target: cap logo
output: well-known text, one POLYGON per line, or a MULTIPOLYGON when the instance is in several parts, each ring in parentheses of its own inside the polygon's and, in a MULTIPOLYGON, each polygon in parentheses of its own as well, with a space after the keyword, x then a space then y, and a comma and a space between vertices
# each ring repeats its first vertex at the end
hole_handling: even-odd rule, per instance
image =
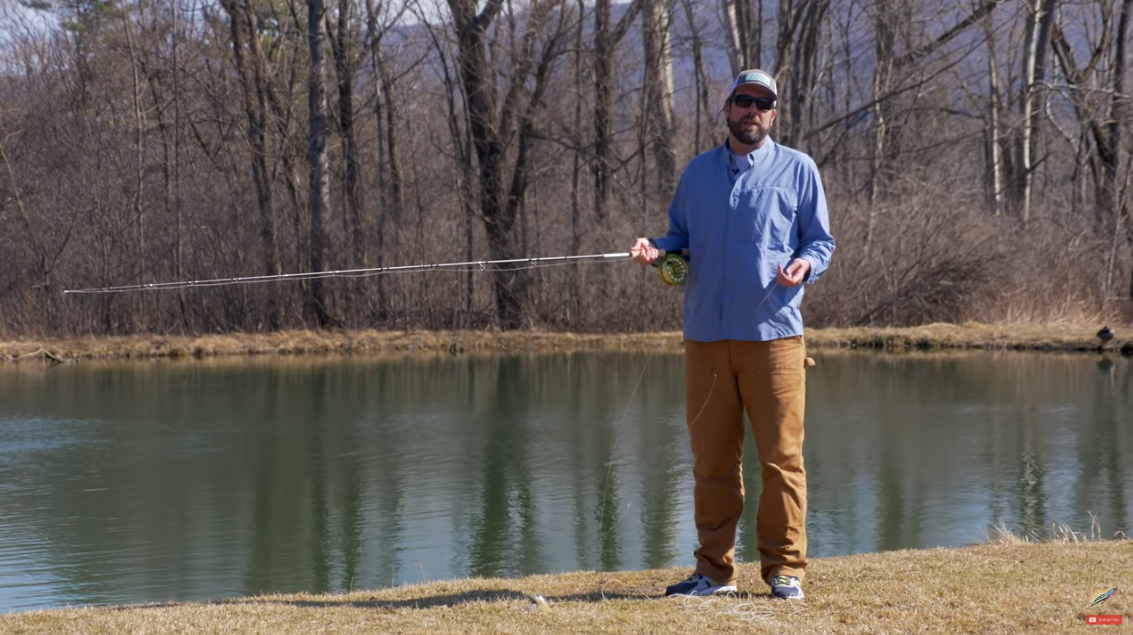
POLYGON ((767 78, 763 74, 757 73, 746 73, 742 81, 745 82, 757 82, 765 84, 769 83, 767 78))

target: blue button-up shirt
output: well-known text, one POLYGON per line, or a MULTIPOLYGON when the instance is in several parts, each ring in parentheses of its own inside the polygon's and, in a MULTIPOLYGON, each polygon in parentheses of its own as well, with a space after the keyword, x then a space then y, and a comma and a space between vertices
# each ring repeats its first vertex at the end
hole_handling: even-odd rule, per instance
POLYGON ((805 258, 811 265, 805 284, 814 283, 828 267, 834 247, 824 192, 816 164, 805 154, 767 140, 746 158, 751 167, 743 170, 744 157, 734 156, 725 144, 694 157, 683 171, 668 212, 669 228, 667 235, 653 240, 659 249, 670 252, 688 249, 690 272, 685 289, 683 337, 696 341, 741 340, 763 341, 804 334, 800 308, 805 285, 786 287, 776 283, 777 265, 785 268, 793 258, 805 258))

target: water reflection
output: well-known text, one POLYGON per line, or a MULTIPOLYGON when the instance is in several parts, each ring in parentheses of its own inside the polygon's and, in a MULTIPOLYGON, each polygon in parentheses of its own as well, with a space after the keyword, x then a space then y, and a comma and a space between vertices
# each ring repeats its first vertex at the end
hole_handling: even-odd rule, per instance
MULTIPOLYGON (((691 517, 691 467, 684 426, 680 355, 580 354, 495 358, 445 357, 384 360, 290 360, 0 368, 0 611, 65 604, 212 598, 268 592, 348 590, 464 576, 509 576, 582 569, 612 570, 691 565, 696 536, 691 517)), ((1089 355, 970 354, 892 356, 820 352, 808 378, 806 462, 809 477, 810 551, 816 557, 900 548, 960 545, 984 539, 989 526, 1002 524, 1019 533, 1043 533, 1056 521, 1086 532, 1095 515, 1104 535, 1130 530, 1129 463, 1133 458, 1133 360, 1117 358, 1104 365, 1089 355)), ((757 561, 753 531, 759 486, 757 458, 749 436, 744 456, 747 492, 736 555, 742 561, 757 561)))

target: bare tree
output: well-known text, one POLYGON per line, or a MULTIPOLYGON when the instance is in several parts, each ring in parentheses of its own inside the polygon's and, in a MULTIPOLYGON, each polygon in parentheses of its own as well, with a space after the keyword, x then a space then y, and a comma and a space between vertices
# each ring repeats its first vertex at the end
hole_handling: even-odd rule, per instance
POLYGON ((5 139, 0 139, 0 156, 7 179, 10 185, 10 196, 15 208, 15 215, 24 230, 23 234, 31 246, 31 252, 35 262, 35 285, 28 289, 29 296, 36 287, 39 291, 37 318, 40 332, 50 332, 58 328, 57 311, 57 294, 53 274, 70 241, 75 222, 70 223, 64 232, 49 232, 37 227, 27 209, 20 193, 14 168, 4 148, 5 139))
MULTIPOLYGON (((367 37, 369 41, 375 115, 377 190, 378 206, 376 224, 377 255, 375 265, 381 268, 384 264, 387 244, 386 229, 390 219, 399 220, 404 206, 403 169, 400 155, 397 123, 399 116, 397 102, 394 96, 394 76, 383 50, 382 37, 397 22, 409 6, 403 2, 398 10, 392 11, 388 23, 379 25, 379 15, 384 5, 375 5, 375 0, 366 0, 367 22, 367 37)), ((379 277, 377 284, 378 317, 384 317, 387 310, 387 301, 384 281, 379 277)), ((421 20, 427 26, 428 20, 421 20)))
POLYGON ((871 248, 877 221, 879 196, 886 191, 889 167, 897 156, 896 145, 894 119, 899 115, 906 120, 914 110, 906 105, 902 109, 893 98, 905 92, 901 87, 908 77, 918 74, 920 78, 912 85, 919 89, 925 85, 924 73, 913 73, 914 67, 987 17, 1003 0, 986 0, 973 7, 972 11, 940 34, 916 46, 908 46, 904 53, 897 52, 898 36, 905 32, 901 26, 913 23, 911 0, 876 0, 872 7, 875 36, 875 69, 872 100, 870 106, 874 115, 874 134, 870 151, 870 170, 868 190, 870 209, 865 242, 867 255, 871 248))
MULTIPOLYGON (((170 0, 171 32, 171 74, 173 89, 173 103, 174 115, 173 119, 172 196, 174 201, 175 221, 175 241, 173 274, 175 278, 181 279, 183 275, 184 241, 184 229, 183 202, 181 186, 182 146, 183 129, 181 113, 182 103, 180 83, 179 44, 181 39, 180 30, 180 8, 178 0, 170 0)), ((178 301, 182 329, 189 327, 184 293, 178 293, 178 301)))
POLYGON ((674 127, 673 98, 674 91, 670 29, 672 21, 667 0, 639 0, 642 4, 642 37, 644 56, 644 76, 643 87, 646 103, 646 129, 647 143, 652 147, 658 174, 658 188, 661 198, 666 198, 675 186, 677 174, 675 150, 673 146, 674 127))
POLYGON ((175 294, 60 296, 60 288, 108 286, 143 279, 207 279, 355 266, 486 259, 543 255, 543 245, 580 254, 665 230, 659 184, 669 158, 674 173, 719 130, 710 95, 741 67, 764 66, 778 75, 782 97, 777 139, 811 153, 822 170, 843 254, 807 299, 814 324, 914 324, 928 320, 1118 320, 1133 308, 1133 220, 1130 216, 1129 18, 1133 0, 984 0, 937 6, 920 0, 676 0, 594 1, 445 0, 441 13, 414 0, 214 0, 29 0, 0 6, 0 168, 0 335, 280 329, 335 325, 383 328, 478 328, 486 325, 605 331, 680 327, 679 302, 657 302, 648 314, 621 311, 630 299, 655 297, 645 270, 617 265, 481 272, 190 288, 175 294), (1104 266, 1082 270, 1080 262, 1102 257, 1104 266), (717 60, 707 42, 722 41, 717 60))
MULTIPOLYGON (((1117 28, 1114 70, 1114 115, 1110 123, 1110 145, 1120 151, 1124 127, 1129 118, 1130 110, 1126 93, 1126 76, 1129 66, 1128 51, 1129 23, 1133 7, 1133 0, 1122 0, 1117 28)), ((1129 243, 1133 247, 1133 212, 1127 204, 1128 180, 1119 194, 1114 186, 1116 226, 1123 218, 1129 243)), ((1115 173, 1120 167, 1120 155, 1112 158, 1112 168, 1115 173)), ((1128 298, 1133 299, 1133 268, 1131 266, 1129 292, 1128 298)), ((1128 161, 1125 169, 1129 170, 1128 161)))
POLYGON ((778 67, 777 73, 784 82, 780 92, 785 94, 785 107, 780 108, 784 119, 778 124, 781 138, 786 145, 795 146, 801 142, 802 132, 806 128, 805 114, 810 106, 809 99, 819 76, 818 60, 822 49, 820 40, 823 27, 831 4, 830 0, 807 0, 798 5, 790 15, 797 31, 780 30, 780 37, 786 37, 789 41, 780 43, 779 48, 783 55, 783 66, 778 67), (799 18, 794 19, 795 12, 799 18))
MULTIPOLYGON (((699 153, 701 149, 701 139, 702 119, 709 113, 713 111, 709 94, 709 88, 711 81, 705 63, 704 50, 701 33, 701 28, 697 23, 695 11, 691 0, 681 0, 681 5, 688 23, 690 43, 693 55, 694 80, 697 96, 694 131, 694 153, 699 153)), ((739 75, 737 70, 733 75, 739 75)))
MULTIPOLYGON (((576 255, 580 253, 582 241, 581 221, 580 180, 582 170, 583 148, 582 131, 583 127, 584 73, 584 53, 585 5, 583 0, 578 0, 577 9, 577 21, 574 40, 573 72, 575 100, 573 117, 572 164, 570 194, 570 231, 569 254, 576 255)), ((581 285, 580 276, 572 277, 570 310, 576 317, 582 312, 581 285)))
MULTIPOLYGON (((1117 144, 1120 140, 1122 123, 1113 117, 1113 108, 1117 96, 1113 91, 1119 76, 1115 74, 1107 78, 1100 77, 1102 64, 1108 58, 1115 68, 1126 63, 1115 58, 1119 51, 1124 57, 1124 43, 1116 44, 1112 42, 1123 40, 1113 31, 1127 28, 1127 17, 1119 18, 1115 26, 1109 2, 1100 2, 1096 5, 1102 27, 1094 40, 1087 43, 1088 59, 1084 65, 1079 65, 1072 45, 1062 24, 1056 23, 1053 27, 1053 49, 1063 77, 1074 93, 1071 104, 1082 127, 1089 131, 1089 139, 1094 149, 1089 156, 1095 189, 1095 223, 1101 232, 1114 226, 1114 220, 1120 214, 1117 205, 1121 199, 1119 175, 1120 149, 1117 144), (1110 85, 1098 92, 1092 88, 1100 84, 1110 85), (1099 99, 1103 101, 1100 115, 1095 109, 1099 99)), ((1121 11, 1126 12, 1127 0, 1122 0, 1121 11)))
POLYGON ((1015 198, 1018 202, 1020 216, 1024 225, 1030 220, 1031 214, 1035 164, 1035 154, 1041 120, 1038 107, 1039 91, 1045 81, 1047 53, 1051 37, 1055 5, 1054 0, 1028 0, 1023 63, 1023 97, 1020 102, 1022 125, 1022 132, 1018 148, 1018 173, 1013 180, 1015 198))
MULTIPOLYGON (((467 116, 479 165, 479 197, 480 215, 486 227, 489 247, 493 259, 514 259, 520 256, 515 224, 519 205, 527 186, 528 153, 534 130, 533 119, 550 75, 550 67, 558 53, 559 41, 566 33, 561 19, 544 42, 541 54, 534 51, 537 39, 554 11, 561 8, 564 0, 547 0, 533 3, 528 10, 523 32, 512 39, 511 67, 507 73, 502 101, 495 78, 496 72, 489 60, 487 32, 503 6, 503 0, 490 0, 481 12, 477 13, 475 0, 448 0, 460 54, 461 78, 467 105, 467 116), (515 144, 510 166, 510 185, 505 185, 505 172, 509 162, 508 142, 512 138, 515 144), (526 86, 529 81, 534 85, 529 91, 526 86)), ((515 329, 521 327, 530 276, 523 269, 495 273, 494 290, 497 318, 502 328, 515 329)))
POLYGON ((896 105, 884 97, 891 92, 895 78, 896 52, 896 28, 902 18, 894 4, 902 0, 877 0, 873 7, 874 13, 872 17, 875 34, 875 71, 873 81, 874 138, 870 152, 870 171, 868 185, 869 218, 865 239, 865 254, 869 255, 873 247, 879 212, 879 192, 883 187, 882 183, 890 139, 891 114, 896 105))
MULTIPOLYGON (((476 178, 471 128, 461 115, 468 110, 456 71, 452 67, 449 46, 438 34, 428 20, 422 19, 439 62, 439 67, 445 95, 448 129, 456 154, 458 186, 462 215, 463 259, 467 262, 473 261, 473 228, 476 212, 474 207, 476 178)), ((462 312, 463 316, 463 327, 471 327, 475 287, 475 272, 467 271, 465 277, 462 312)))
POLYGON ((987 109, 988 113, 985 132, 985 154, 988 165, 987 176, 988 201, 994 215, 1000 216, 1004 211, 1005 168, 1003 154, 1003 145, 1005 140, 1004 125, 1001 119, 1003 111, 1002 94, 1003 88, 999 76, 996 35, 989 15, 984 22, 985 37, 987 42, 988 91, 987 109))
MULTIPOLYGON (((127 11, 120 12, 130 60, 131 78, 131 101, 133 108, 134 130, 134 156, 135 168, 133 193, 131 197, 136 235, 137 251, 140 255, 136 266, 139 277, 144 276, 146 247, 145 218, 142 202, 144 194, 145 173, 146 167, 144 136, 147 125, 142 104, 142 91, 138 55, 136 50, 132 26, 127 11)), ((146 311, 144 296, 135 299, 139 305, 138 314, 143 316, 146 311)))
MULTIPOLYGON (((329 197, 328 167, 326 146, 328 133, 324 59, 324 17, 326 10, 325 0, 307 0, 308 44, 309 63, 308 80, 308 146, 307 150, 308 174, 310 253, 311 271, 318 272, 325 270, 328 241, 325 213, 329 197)), ((327 327, 331 321, 327 304, 327 298, 322 279, 316 278, 310 281, 310 293, 308 297, 308 311, 319 327, 327 327)))
POLYGON ((743 70, 762 66, 762 33, 764 0, 719 0, 719 15, 721 28, 732 77, 736 76, 743 70))
POLYGON ((350 236, 352 259, 350 264, 352 268, 367 267, 369 263, 366 239, 366 229, 363 220, 363 192, 360 180, 359 151, 354 122, 354 84, 357 72, 358 56, 354 50, 354 44, 359 38, 355 22, 352 18, 353 4, 350 0, 338 0, 334 30, 327 28, 334 58, 338 101, 338 131, 343 143, 343 161, 344 165, 343 188, 350 236))
POLYGON ((610 187, 613 146, 611 123, 613 107, 612 67, 614 52, 639 12, 642 0, 632 0, 625 13, 613 29, 610 28, 611 12, 611 0, 596 0, 594 10, 593 59, 594 91, 594 160, 593 165, 595 196, 594 208, 599 224, 607 219, 610 187))
MULTIPOLYGON (((256 21, 250 0, 221 0, 221 6, 229 17, 232 55, 240 83, 246 126, 245 134, 250 146, 252 179, 259 209, 260 237, 263 254, 262 275, 279 275, 282 269, 277 234, 277 216, 268 164, 267 131, 268 107, 267 100, 268 89, 264 84, 269 81, 265 76, 266 64, 256 36, 256 21)), ((279 291, 277 283, 269 286, 268 308, 269 326, 273 331, 280 327, 279 291)))

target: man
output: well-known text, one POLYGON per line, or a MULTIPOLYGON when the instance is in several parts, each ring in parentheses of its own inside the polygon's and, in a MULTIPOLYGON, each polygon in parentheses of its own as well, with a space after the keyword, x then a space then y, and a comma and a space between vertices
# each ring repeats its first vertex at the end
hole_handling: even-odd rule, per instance
POLYGON ((662 252, 688 250, 690 266, 684 301, 686 419, 694 462, 694 513, 700 546, 695 552, 696 569, 691 578, 668 587, 665 595, 706 595, 735 592, 737 578, 734 560, 736 529, 743 510, 744 494, 741 457, 744 437, 743 410, 747 410, 763 471, 756 530, 762 577, 771 587, 773 598, 802 599, 801 581, 806 569, 806 486, 802 455, 806 357, 800 308, 804 283, 814 283, 829 264, 834 247, 824 193, 815 163, 806 154, 775 144, 768 135, 777 114, 777 87, 771 75, 759 69, 741 72, 733 82, 723 109, 730 133, 723 145, 693 158, 683 172, 669 208, 669 232, 659 239, 638 238, 632 248, 636 262, 652 264, 662 252))

